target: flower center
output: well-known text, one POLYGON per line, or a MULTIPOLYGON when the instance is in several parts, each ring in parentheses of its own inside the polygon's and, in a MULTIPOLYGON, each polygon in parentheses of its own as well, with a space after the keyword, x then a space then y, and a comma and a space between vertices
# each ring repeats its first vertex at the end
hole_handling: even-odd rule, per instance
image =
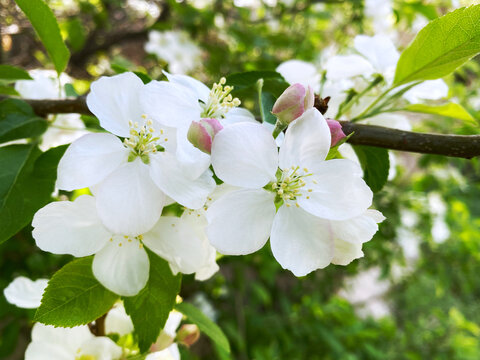
MULTIPOLYGON (((155 130, 152 126, 153 122, 151 120, 147 120, 145 125, 141 126, 136 122, 129 121, 130 129, 130 137, 123 142, 125 146, 131 150, 128 159, 129 163, 137 158, 135 157, 140 157, 145 164, 149 164, 149 155, 163 149, 162 144, 168 141, 169 138, 163 137, 164 131, 160 129, 160 136, 155 136, 155 130)), ((146 120, 146 114, 141 116, 146 120)))
POLYGON ((141 249, 143 248, 143 235, 133 236, 126 236, 128 235, 122 236, 118 235, 114 235, 108 240, 111 242, 115 243, 120 247, 124 246, 125 243, 137 243, 140 250, 141 249))
MULTIPOLYGON (((302 196, 306 189, 304 189, 307 183, 304 178, 312 175, 306 167, 302 169, 298 166, 292 166, 291 168, 278 170, 276 175, 277 181, 271 184, 269 188, 272 191, 276 193, 275 203, 285 203, 286 207, 291 207, 291 202, 295 202, 295 206, 299 207, 299 205, 296 201, 298 197, 302 196)), ((307 189, 307 192, 312 192, 312 189, 307 189)), ((308 194, 305 198, 309 199, 308 194)))
POLYGON ((237 98, 233 98, 230 93, 234 88, 230 86, 225 86, 226 80, 223 76, 218 83, 214 83, 209 95, 207 102, 206 104, 201 103, 203 110, 201 114, 201 118, 218 118, 222 117, 231 109, 240 105, 241 101, 237 98))

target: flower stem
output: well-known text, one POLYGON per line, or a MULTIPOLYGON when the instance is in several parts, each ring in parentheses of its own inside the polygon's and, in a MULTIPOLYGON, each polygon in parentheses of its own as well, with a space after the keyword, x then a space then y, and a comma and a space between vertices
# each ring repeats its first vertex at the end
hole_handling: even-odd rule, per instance
POLYGON ((272 134, 274 139, 276 139, 281 132, 286 129, 287 125, 284 124, 277 120, 275 127, 272 134))

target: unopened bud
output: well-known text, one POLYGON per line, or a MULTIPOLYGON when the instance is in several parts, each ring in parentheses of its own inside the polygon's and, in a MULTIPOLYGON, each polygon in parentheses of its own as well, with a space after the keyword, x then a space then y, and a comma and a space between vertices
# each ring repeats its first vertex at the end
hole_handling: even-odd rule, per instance
POLYGON ((217 119, 211 118, 206 118, 199 121, 192 121, 189 129, 187 135, 188 140, 197 148, 203 152, 210 154, 211 152, 211 148, 214 137, 223 127, 217 119))
POLYGON ((298 83, 296 83, 288 87, 280 96, 275 103, 272 109, 272 113, 277 117, 280 122, 286 125, 298 118, 308 109, 314 106, 314 92, 310 86, 306 87, 298 83))
POLYGON ((332 119, 326 119, 328 125, 330 129, 331 135, 331 147, 332 147, 339 143, 342 139, 346 137, 346 136, 343 131, 342 128, 341 124, 337 121, 332 119))
POLYGON ((200 335, 200 331, 197 325, 193 324, 184 324, 179 330, 176 337, 176 341, 188 347, 192 345, 199 339, 200 335))

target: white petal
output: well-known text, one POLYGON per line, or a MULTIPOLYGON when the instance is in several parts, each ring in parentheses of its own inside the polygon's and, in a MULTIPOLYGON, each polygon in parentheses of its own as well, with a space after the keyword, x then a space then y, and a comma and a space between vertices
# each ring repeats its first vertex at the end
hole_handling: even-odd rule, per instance
POLYGON ((87 341, 81 345, 81 350, 79 354, 74 354, 80 358, 83 356, 87 358, 92 358, 96 360, 114 360, 119 359, 122 355, 122 348, 109 338, 107 337, 102 336, 98 337, 95 337, 87 341))
POLYGON ((144 242, 150 249, 169 262, 172 272, 175 274, 179 272, 186 274, 190 274, 194 273, 202 268, 208 259, 210 245, 202 229, 197 229, 190 223, 181 218, 170 216, 162 216, 153 229, 144 235, 144 242))
POLYGON ((4 295, 8 302, 17 306, 18 307, 32 309, 40 306, 43 293, 48 283, 48 279, 39 279, 35 281, 25 277, 19 276, 12 281, 3 291, 4 295))
POLYGON ((332 221, 331 224, 336 239, 352 243, 360 244, 369 241, 378 230, 378 223, 382 222, 385 218, 378 210, 368 209, 366 212, 359 216, 354 218, 342 221, 332 221))
POLYGON ((183 314, 177 311, 173 310, 169 313, 169 314, 168 318, 162 331, 166 333, 168 335, 173 338, 175 338, 176 334, 176 330, 179 326, 182 320, 183 316, 183 314))
POLYGON ((198 209, 204 205, 207 197, 215 188, 215 182, 212 176, 212 172, 207 169, 201 176, 196 179, 192 180, 188 177, 188 173, 182 169, 174 155, 164 152, 151 157, 150 176, 158 187, 177 202, 186 207, 192 209, 198 209))
POLYGON ((244 122, 248 122, 257 123, 256 119, 255 118, 251 112, 246 109, 238 107, 236 107, 230 110, 229 110, 222 121, 222 125, 225 127, 236 123, 244 122))
POLYGON ((273 255, 283 268, 291 271, 297 276, 303 276, 317 269, 325 267, 329 265, 333 256, 333 238, 328 221, 320 219, 306 212, 300 208, 281 206, 274 220, 270 239, 273 255))
POLYGON ((105 334, 111 334, 116 333, 122 336, 133 332, 134 328, 131 318, 127 315, 123 304, 117 304, 114 308, 109 311, 105 319, 105 334))
POLYGON ((346 266, 354 260, 360 258, 364 256, 362 249, 362 243, 358 243, 354 244, 350 242, 344 241, 339 239, 335 239, 334 246, 334 256, 332 260, 333 264, 346 266))
POLYGON ((69 254, 79 257, 87 256, 95 253, 101 249, 112 235, 102 224, 97 214, 94 197, 86 195, 82 195, 72 202, 68 201, 63 201, 53 202, 40 209, 35 215, 32 222, 34 229, 32 233, 38 247, 43 250, 57 254, 69 254))
MULTIPOLYGON (((277 137, 275 140, 276 143, 278 147, 281 147, 283 143, 285 134, 282 131, 277 137)), ((275 125, 268 122, 263 122, 262 125, 263 126, 270 132, 268 133, 273 133, 274 127, 275 129, 275 125)))
POLYGON ((151 229, 158 219, 163 208, 164 198, 164 194, 150 178, 149 170, 149 166, 142 163, 140 159, 136 159, 135 161, 126 163, 111 174, 97 186, 91 189, 97 200, 97 208, 99 216, 106 227, 116 234, 129 235, 135 236, 146 232, 151 229))
POLYGON ((177 146, 175 154, 179 163, 186 177, 193 180, 197 178, 207 170, 210 165, 210 155, 203 152, 193 146, 187 138, 187 129, 180 129, 177 133, 177 146))
POLYGON ((433 80, 425 81, 407 91, 403 96, 407 100, 412 103, 418 103, 424 100, 436 100, 444 98, 448 96, 448 92, 449 90, 447 85, 442 79, 433 80))
POLYGON ((376 35, 372 37, 364 35, 357 35, 354 40, 355 49, 370 61, 370 62, 377 71, 383 74, 389 72, 395 68, 399 57, 399 53, 390 38, 384 35, 376 35))
POLYGON ((210 242, 220 253, 227 255, 244 255, 252 253, 263 247, 269 237, 274 216, 275 216, 274 194, 262 189, 256 190, 240 190, 229 193, 222 197, 211 205, 206 212, 207 219, 209 224, 207 227, 207 235, 210 242))
POLYGON ((357 164, 351 161, 342 159, 336 159, 323 162, 315 170, 315 175, 304 178, 307 184, 302 189, 304 194, 297 199, 301 207, 312 214, 319 217, 332 220, 344 220, 361 215, 371 206, 373 195, 371 190, 360 176, 361 170, 357 164), (312 192, 307 192, 308 189, 312 189, 312 192))
POLYGON ((164 71, 164 73, 169 81, 169 82, 185 86, 195 93, 197 99, 202 100, 205 104, 207 101, 209 96, 210 90, 206 85, 199 81, 189 76, 185 75, 178 74, 176 75, 172 75, 164 71))
POLYGON ((180 360, 180 354, 177 343, 174 343, 167 348, 163 350, 148 354, 145 360, 180 360))
POLYGON ((174 83, 162 81, 150 81, 144 88, 141 94, 141 102, 148 116, 161 124, 176 128, 188 128, 192 121, 200 119, 201 108, 198 102, 196 95, 189 89, 181 85, 174 83))
POLYGON ((326 65, 327 78, 334 81, 359 76, 369 77, 374 71, 373 67, 366 59, 361 56, 357 55, 340 55, 331 57, 327 62, 326 65))
POLYGON ((120 236, 115 236, 102 250, 95 255, 93 262, 92 269, 95 276, 104 287, 122 296, 135 296, 146 284, 149 277, 149 260, 146 252, 137 239, 127 238, 120 236))
POLYGON ((63 190, 70 191, 87 187, 97 184, 121 165, 127 161, 129 152, 115 135, 103 133, 96 134, 88 134, 82 137, 71 144, 60 161, 58 167, 57 187, 63 190))
POLYGON ((212 153, 211 158, 213 167, 217 176, 225 182, 231 185, 250 188, 260 188, 264 186, 269 182, 275 180, 275 175, 278 165, 278 155, 275 141, 270 133, 261 124, 247 123, 239 123, 227 127, 220 131, 215 137, 212 146, 212 153))
POLYGON ((25 355, 25 359, 32 360, 45 360, 49 359, 62 360, 71 360, 76 354, 82 343, 94 337, 89 330, 87 326, 79 326, 71 328, 64 328, 44 325, 40 323, 36 323, 33 327, 32 332, 32 341, 28 347, 25 355))
POLYGON ((99 120, 102 127, 112 133, 122 137, 129 137, 129 121, 143 123, 142 118, 144 112, 140 104, 139 98, 139 94, 144 85, 141 79, 137 77, 134 73, 128 72, 110 77, 102 77, 91 84, 91 91, 87 97, 87 104, 90 110, 99 120))
POLYGON ((315 92, 318 92, 320 85, 320 76, 319 72, 313 64, 306 62, 298 60, 290 60, 281 64, 277 67, 276 71, 282 75, 289 84, 299 83, 305 86, 311 86, 315 92))
POLYGON ((321 114, 317 109, 313 108, 308 110, 288 127, 279 155, 279 165, 281 169, 286 169, 292 166, 299 166, 308 168, 309 171, 314 171, 317 164, 321 164, 326 157, 329 151, 331 142, 331 134, 327 123, 321 114))
POLYGON ((70 360, 74 359, 75 353, 67 349, 63 348, 60 344, 52 342, 50 343, 32 342, 28 346, 26 350, 24 360, 70 360))

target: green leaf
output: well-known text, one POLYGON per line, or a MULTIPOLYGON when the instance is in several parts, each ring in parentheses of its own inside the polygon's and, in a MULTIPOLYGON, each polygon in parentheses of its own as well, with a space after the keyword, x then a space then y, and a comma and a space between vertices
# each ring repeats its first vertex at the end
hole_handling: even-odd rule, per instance
POLYGON ((271 111, 276 100, 276 99, 271 93, 262 91, 261 96, 261 104, 262 119, 267 122, 273 124, 277 123, 276 122, 276 118, 271 112, 271 111))
POLYGON ((450 73, 465 62, 480 52, 480 4, 466 8, 461 8, 432 21, 420 31, 414 40, 402 53, 397 64, 394 82, 396 86, 413 81, 437 79, 450 73))
POLYGON ((421 104, 412 104, 405 107, 405 110, 413 112, 429 114, 439 115, 458 119, 470 122, 478 126, 478 124, 471 114, 462 106, 456 103, 448 103, 446 104, 433 106, 429 105, 421 104))
POLYGON ((28 73, 28 72, 22 69, 9 65, 0 65, 0 79, 3 80, 7 80, 12 82, 18 80, 32 80, 32 79, 28 73))
POLYGON ((128 72, 132 72, 136 75, 142 80, 144 84, 148 84, 152 79, 150 76, 140 71, 133 71, 123 66, 118 64, 113 63, 109 65, 113 71, 114 71, 118 74, 128 72))
POLYGON ((353 147, 364 172, 364 179, 373 192, 377 192, 381 190, 385 184, 388 178, 390 164, 389 160, 388 151, 383 148, 364 146, 353 146, 353 147))
POLYGON ((202 332, 203 332, 223 350, 230 354, 230 346, 227 338, 223 332, 218 325, 211 320, 198 309, 194 306, 188 303, 183 302, 175 306, 175 309, 184 314, 189 320, 197 325, 202 332))
POLYGON ((263 78, 263 91, 271 93, 273 96, 278 97, 288 86, 288 84, 280 74, 274 71, 248 71, 250 72, 235 73, 226 77, 227 84, 234 87, 233 94, 236 95, 243 94, 242 90, 248 89, 252 87, 256 86, 258 80, 263 78))
POLYGON ((31 107, 23 101, 16 99, 6 99, 0 102, 0 143, 2 143, 18 139, 27 138, 31 138, 39 136, 46 131, 48 125, 46 120, 36 115, 31 107))
POLYGON ((230 75, 226 77, 227 84, 233 86, 240 88, 249 87, 255 85, 259 79, 278 79, 283 80, 283 77, 278 73, 274 71, 249 71, 247 72, 235 73, 230 75))
POLYGON ((126 312, 132 319, 141 352, 147 351, 151 345, 156 341, 167 320, 169 313, 173 308, 178 293, 179 293, 181 281, 181 275, 173 276, 171 271, 167 262, 149 250, 147 249, 150 262, 150 271, 148 283, 136 296, 123 298, 126 312))
POLYGON ((35 212, 49 202, 55 185, 57 164, 68 146, 65 145, 53 148, 43 153, 33 144, 26 145, 13 145, 0 147, 0 168, 2 172, 0 178, 0 244, 14 235, 24 227, 29 224, 35 212))
POLYGON ((84 46, 86 39, 85 31, 82 23, 77 16, 69 20, 63 24, 62 29, 65 29, 67 33, 67 40, 69 44, 74 51, 80 51, 84 46))
POLYGON ((14 96, 20 96, 20 95, 13 87, 7 86, 0 84, 0 93, 1 95, 14 96))
POLYGON ((57 72, 59 74, 66 68, 70 55, 69 51, 63 41, 57 21, 52 11, 43 0, 15 0, 17 4, 29 19, 51 58, 57 72))
POLYGON ((94 276, 92 270, 92 265, 93 257, 86 257, 74 260, 55 273, 49 281, 42 298, 41 305, 36 312, 34 320, 49 325, 66 327, 70 327, 87 324, 107 313, 119 297, 119 296, 103 287, 94 276))

